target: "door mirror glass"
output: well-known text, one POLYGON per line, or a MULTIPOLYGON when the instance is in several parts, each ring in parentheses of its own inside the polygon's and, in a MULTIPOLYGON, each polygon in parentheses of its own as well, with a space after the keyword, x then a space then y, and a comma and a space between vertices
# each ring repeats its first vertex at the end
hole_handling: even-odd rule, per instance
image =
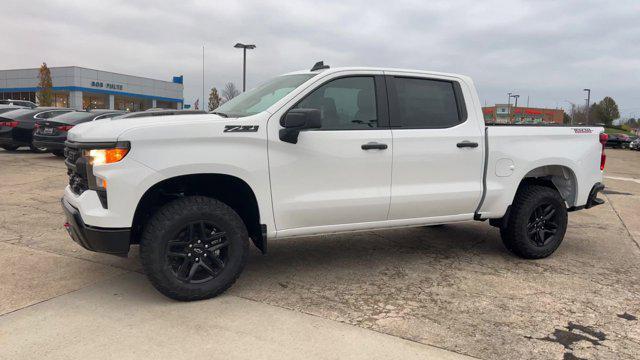
POLYGON ((306 129, 312 129, 321 128, 322 124, 320 110, 314 109, 296 108, 289 111, 281 118, 280 125, 285 129, 281 129, 279 133, 280 140, 294 144, 297 143, 299 132, 306 129))

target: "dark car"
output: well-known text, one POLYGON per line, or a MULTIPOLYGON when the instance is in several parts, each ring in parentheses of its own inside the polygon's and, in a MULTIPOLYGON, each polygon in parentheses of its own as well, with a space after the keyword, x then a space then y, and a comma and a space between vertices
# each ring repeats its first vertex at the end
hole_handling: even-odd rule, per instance
POLYGON ((0 147, 10 151, 15 150, 22 146, 29 146, 34 152, 45 152, 47 149, 35 147, 32 142, 35 125, 37 120, 49 119, 67 113, 76 111, 68 108, 42 107, 38 107, 33 109, 27 108, 19 109, 6 112, 0 115, 0 147))
POLYGON ((63 114, 50 119, 36 121, 35 131, 33 137, 33 145, 39 148, 45 148, 57 156, 63 156, 64 144, 67 138, 67 132, 76 125, 86 122, 96 120, 109 118, 123 114, 123 112, 116 110, 97 109, 88 111, 76 111, 63 114))
POLYGON ((615 148, 625 149, 629 148, 631 140, 629 136, 625 134, 617 133, 615 134, 609 134, 605 146, 615 148))
POLYGON ((26 107, 15 105, 6 105, 0 104, 0 114, 11 111, 24 108, 26 107))

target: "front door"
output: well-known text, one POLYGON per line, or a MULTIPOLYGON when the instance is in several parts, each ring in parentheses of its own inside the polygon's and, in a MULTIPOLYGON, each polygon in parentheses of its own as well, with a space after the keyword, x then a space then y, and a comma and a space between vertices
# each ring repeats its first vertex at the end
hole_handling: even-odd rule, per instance
POLYGON ((432 218, 436 221, 468 220, 472 218, 482 194, 484 140, 481 120, 476 119, 477 113, 466 109, 474 109, 471 92, 464 82, 455 78, 418 77, 399 73, 391 73, 387 78, 389 97, 390 118, 393 140, 393 176, 392 195, 389 220, 420 218, 432 218))
POLYGON ((387 220, 390 199, 392 151, 391 131, 388 127, 388 115, 384 79, 381 75, 368 72, 325 79, 301 95, 294 105, 277 112, 269 120, 269 164, 275 222, 279 235, 297 235, 332 230, 351 230, 354 225, 387 220), (322 128, 300 132, 297 143, 293 144, 281 141, 275 135, 280 128, 279 119, 291 108, 313 108, 321 110, 322 128))

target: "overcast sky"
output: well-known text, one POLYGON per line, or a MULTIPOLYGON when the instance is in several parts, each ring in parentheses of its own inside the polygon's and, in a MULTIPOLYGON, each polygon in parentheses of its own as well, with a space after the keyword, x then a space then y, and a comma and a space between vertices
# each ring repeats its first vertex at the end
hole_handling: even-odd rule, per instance
POLYGON ((36 67, 45 60, 50 66, 75 65, 147 77, 170 80, 173 75, 184 74, 185 102, 192 103, 202 95, 202 45, 205 45, 205 87, 221 87, 229 80, 242 87, 242 52, 232 46, 237 42, 255 43, 258 48, 248 53, 248 88, 283 72, 310 68, 315 61, 323 60, 332 66, 378 66, 422 69, 466 74, 474 78, 482 102, 490 105, 507 101, 507 92, 520 93, 520 105, 529 97, 531 106, 570 107, 567 102, 584 103, 583 87, 592 87, 592 101, 611 95, 618 103, 623 116, 640 116, 640 0, 578 1, 479 1, 475 0, 443 1, 351 1, 347 0, 309 1, 166 1, 162 0, 142 1, 25 1, 3 0, 0 13, 3 34, 0 49, 0 69, 36 67))

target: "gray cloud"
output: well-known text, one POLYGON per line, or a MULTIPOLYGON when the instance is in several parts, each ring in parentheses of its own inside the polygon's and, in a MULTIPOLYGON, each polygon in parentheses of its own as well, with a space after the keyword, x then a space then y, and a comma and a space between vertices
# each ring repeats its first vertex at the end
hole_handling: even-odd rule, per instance
POLYGON ((44 60, 52 66, 77 65, 162 79, 185 74, 185 98, 188 103, 202 96, 202 44, 206 45, 205 87, 221 87, 229 80, 241 85, 241 51, 231 47, 237 42, 252 42, 259 46, 248 55, 248 87, 275 75, 311 66, 318 59, 335 66, 380 66, 424 69, 467 74, 474 78, 483 103, 505 102, 508 91, 520 93, 523 102, 529 95, 531 106, 568 107, 568 102, 584 103, 582 88, 590 87, 596 100, 608 95, 617 99, 623 115, 640 116, 640 1, 600 1, 474 1, 470 0, 448 1, 205 1, 9 1, 3 1, 0 22, 5 30, 0 53, 0 68, 36 67, 44 60))

